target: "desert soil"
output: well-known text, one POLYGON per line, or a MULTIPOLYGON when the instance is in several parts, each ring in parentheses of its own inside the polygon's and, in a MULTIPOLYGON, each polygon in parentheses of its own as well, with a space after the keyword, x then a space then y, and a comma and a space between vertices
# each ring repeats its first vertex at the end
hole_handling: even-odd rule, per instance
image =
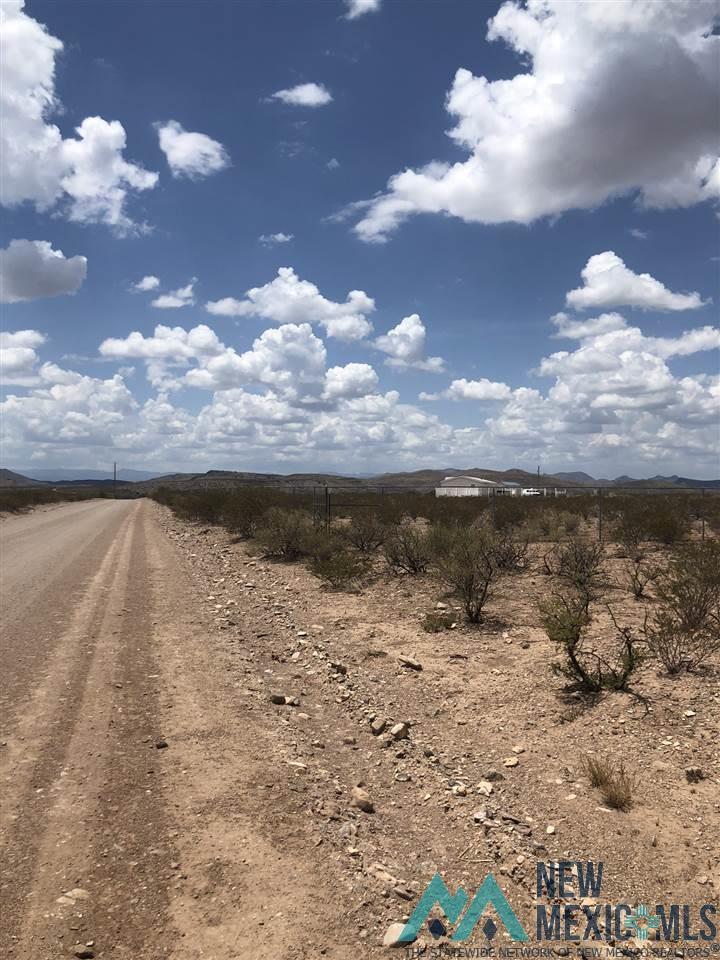
MULTIPOLYGON (((78 957, 195 960, 343 960, 387 956, 382 939, 391 923, 404 920, 436 869, 453 889, 474 890, 492 870, 521 919, 533 930, 536 860, 603 860, 603 898, 615 903, 717 903, 720 890, 720 691, 718 667, 670 682, 648 664, 635 685, 640 697, 612 693, 589 705, 567 695, 548 669, 554 652, 538 625, 534 602, 549 588, 538 568, 504 581, 485 625, 425 634, 419 620, 438 604, 454 605, 431 578, 379 578, 359 594, 329 593, 301 566, 265 563, 222 530, 179 522, 165 509, 145 500, 56 505, 0 523, 0 954, 30 960, 78 957), (624 760, 637 776, 636 803, 626 814, 606 808, 582 772, 582 757, 590 752, 624 760), (363 812, 351 799, 358 784, 369 794, 375 812, 363 812), (690 784, 684 772, 700 766, 704 779, 690 784)), ((617 614, 638 621, 643 608, 615 586, 608 595, 617 614)), ((619 575, 621 560, 610 560, 609 576, 619 575)))

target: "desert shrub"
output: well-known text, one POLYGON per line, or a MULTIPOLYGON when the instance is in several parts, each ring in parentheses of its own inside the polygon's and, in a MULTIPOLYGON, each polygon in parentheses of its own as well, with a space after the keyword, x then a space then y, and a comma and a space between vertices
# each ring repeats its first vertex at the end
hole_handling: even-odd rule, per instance
POLYGON ((666 569, 656 571, 656 592, 660 606, 646 630, 649 646, 670 674, 676 674, 684 669, 691 670, 720 650, 720 541, 710 540, 686 546, 672 558, 666 569))
POLYGON ((497 565, 501 570, 512 571, 520 571, 525 569, 528 564, 529 543, 527 539, 515 536, 510 531, 499 534, 496 538, 494 548, 494 554, 497 565))
POLYGON ((374 513, 367 512, 355 515, 343 531, 343 535, 347 542, 363 554, 375 554, 383 544, 388 534, 386 527, 374 513))
POLYGON ((490 598, 492 589, 501 572, 496 553, 497 540, 494 534, 486 526, 477 524, 471 527, 459 526, 435 530, 431 539, 434 569, 440 578, 453 588, 461 600, 467 620, 473 624, 481 620, 484 607, 490 598))
POLYGON ((265 557, 293 561, 310 554, 316 546, 316 535, 310 516, 298 510, 289 510, 278 507, 271 507, 264 515, 255 532, 255 538, 262 549, 265 557))
POLYGON ((308 562, 308 569, 326 585, 334 589, 348 588, 358 583, 367 572, 368 568, 368 562, 366 558, 340 545, 339 549, 329 552, 321 552, 311 556, 308 562))
POLYGON ((455 621, 453 616, 449 613, 440 611, 433 611, 426 614, 421 622, 421 626, 423 630, 429 633, 437 633, 450 629, 455 621))
POLYGON ((655 494, 650 496, 630 495, 606 506, 607 513, 615 515, 612 525, 613 536, 623 545, 630 557, 634 557, 644 541, 656 541, 670 546, 687 536, 689 524, 689 503, 683 495, 665 496, 655 494))
MULTIPOLYGON (((107 488, 97 488, 83 487, 47 488, 40 487, 36 488, 7 488, 0 490, 0 512, 19 512, 39 505, 71 501, 77 501, 96 498, 104 498, 113 496, 112 490, 107 488)), ((123 493, 121 487, 119 493, 123 493)))
POLYGON ((604 689, 627 690, 631 677, 643 661, 643 655, 639 640, 630 627, 620 627, 613 618, 618 641, 612 662, 586 646, 586 633, 591 620, 585 596, 577 593, 564 594, 555 594, 538 604, 542 624, 550 640, 560 648, 562 659, 551 664, 553 672, 570 680, 585 692, 596 693, 604 689))
POLYGON ((622 811, 627 811, 633 804, 633 794, 637 786, 636 778, 627 771, 622 760, 616 766, 609 759, 586 756, 582 761, 585 772, 592 786, 600 790, 601 796, 604 802, 608 807, 622 811))
POLYGON ((388 565, 393 573, 415 575, 426 572, 431 561, 430 540, 430 535, 413 522, 404 521, 391 529, 383 545, 383 554, 388 565))
POLYGON ((636 557, 628 562, 627 571, 627 580, 629 588, 636 600, 640 600, 645 594, 645 589, 653 580, 655 576, 654 570, 646 565, 641 558, 636 557))
POLYGON ((586 612, 593 601, 599 598, 602 586, 602 566, 604 558, 603 544, 578 541, 571 541, 551 550, 544 558, 545 569, 572 590, 576 596, 584 602, 586 612))
POLYGON ((246 538, 252 537, 256 527, 261 520, 268 507, 268 497, 263 495, 261 491, 248 489, 236 492, 227 497, 221 508, 220 517, 221 523, 232 533, 239 537, 246 538))

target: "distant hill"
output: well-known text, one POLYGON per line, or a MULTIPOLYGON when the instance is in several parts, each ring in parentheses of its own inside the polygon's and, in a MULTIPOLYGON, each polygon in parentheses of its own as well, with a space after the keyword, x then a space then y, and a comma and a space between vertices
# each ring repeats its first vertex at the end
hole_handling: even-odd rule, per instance
POLYGON ((699 480, 676 475, 668 476, 657 475, 646 479, 636 479, 626 475, 622 475, 612 480, 606 479, 597 479, 584 472, 559 472, 554 475, 562 480, 584 485, 599 487, 624 487, 652 489, 677 487, 681 488, 710 489, 720 489, 720 479, 712 480, 699 480))
MULTIPOLYGON (((22 474, 29 478, 45 482, 90 481, 112 480, 112 471, 104 470, 86 469, 38 468, 28 467, 21 470, 22 474)), ((118 479, 123 481, 136 482, 151 479, 158 476, 158 472, 154 472, 121 468, 118 471, 118 479)))
POLYGON ((17 488, 40 487, 46 485, 41 482, 35 480, 28 477, 4 468, 0 468, 0 488, 17 488))

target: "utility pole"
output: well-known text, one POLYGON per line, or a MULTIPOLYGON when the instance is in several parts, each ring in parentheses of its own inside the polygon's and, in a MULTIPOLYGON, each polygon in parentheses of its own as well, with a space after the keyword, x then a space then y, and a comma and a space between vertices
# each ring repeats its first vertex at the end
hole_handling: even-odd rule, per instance
POLYGON ((115 499, 117 499, 117 462, 113 462, 113 494, 115 499))

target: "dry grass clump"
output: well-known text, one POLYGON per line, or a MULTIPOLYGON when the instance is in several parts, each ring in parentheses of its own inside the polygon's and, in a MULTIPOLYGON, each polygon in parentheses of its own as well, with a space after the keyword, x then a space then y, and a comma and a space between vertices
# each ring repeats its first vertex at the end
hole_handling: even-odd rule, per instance
POLYGON ((637 779, 626 769, 623 760, 616 764, 609 758, 585 756, 583 760, 583 767, 591 785, 599 790, 604 803, 610 808, 625 812, 630 809, 633 804, 633 794, 637 787, 637 779))

